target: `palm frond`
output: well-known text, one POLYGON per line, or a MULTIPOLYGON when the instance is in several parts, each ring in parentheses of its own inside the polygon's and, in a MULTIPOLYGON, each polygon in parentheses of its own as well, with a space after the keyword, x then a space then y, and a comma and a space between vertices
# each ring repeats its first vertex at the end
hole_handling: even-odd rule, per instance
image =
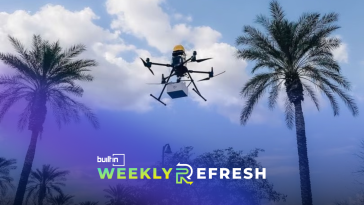
POLYGON ((99 124, 97 118, 90 108, 89 108, 83 104, 73 99, 66 95, 58 89, 52 89, 49 94, 50 104, 54 111, 55 116, 58 123, 60 127, 62 123, 66 124, 70 122, 71 119, 78 121, 81 113, 90 121, 95 128, 99 128, 99 124))
POLYGON ((64 194, 61 188, 61 186, 66 186, 60 181, 64 181, 66 176, 70 173, 69 171, 65 170, 63 171, 49 165, 44 165, 43 164, 42 169, 35 169, 37 170, 31 172, 28 184, 27 191, 27 196, 26 198, 28 202, 31 198, 37 198, 41 193, 40 193, 43 187, 46 190, 45 193, 42 193, 44 197, 47 198, 52 197, 54 192, 56 192, 60 195, 64 194))
POLYGON ((12 183, 14 179, 10 176, 10 171, 16 169, 15 163, 16 165, 16 160, 14 159, 8 159, 1 157, 0 158, 0 199, 1 197, 1 196, 5 196, 9 188, 13 190, 14 186, 12 183))
POLYGON ((280 82, 276 82, 272 83, 271 89, 269 93, 269 99, 268 97, 269 101, 268 100, 269 107, 270 109, 274 109, 275 106, 278 98, 279 97, 279 93, 280 87, 284 81, 283 80, 280 82))
MULTIPOLYGON (((46 113, 46 109, 42 111, 37 109, 44 109, 46 104, 52 106, 57 117, 56 120, 58 124, 66 123, 72 120, 79 121, 80 119, 79 115, 84 114, 89 120, 94 127, 98 127, 98 122, 94 113, 86 106, 72 99, 69 95, 73 95, 77 97, 82 97, 83 91, 82 87, 76 84, 76 81, 92 81, 93 77, 90 73, 92 67, 97 65, 96 61, 89 59, 73 59, 86 50, 84 45, 80 44, 72 46, 67 49, 62 49, 59 41, 51 43, 42 39, 40 35, 34 35, 31 50, 26 50, 19 40, 13 37, 9 36, 9 38, 18 55, 0 53, 0 59, 6 64, 15 69, 17 73, 12 76, 0 76, 0 83, 2 90, 0 90, 0 120, 4 118, 5 113, 17 102, 25 99, 26 105, 21 114, 18 123, 18 128, 23 129, 28 124, 29 130, 42 125, 32 126, 35 123, 31 112, 46 113)), ((44 122, 44 120, 39 120, 38 124, 44 122)))
POLYGON ((241 121, 244 125, 251 114, 253 108, 266 90, 270 87, 268 101, 270 109, 274 108, 278 97, 279 89, 278 82, 273 83, 273 81, 278 79, 285 82, 286 91, 289 96, 291 103, 286 103, 286 120, 289 127, 293 127, 293 106, 291 102, 302 101, 304 96, 308 96, 314 103, 317 109, 320 109, 319 103, 316 92, 312 89, 312 85, 319 89, 328 99, 335 115, 339 115, 339 106, 336 96, 338 96, 346 105, 354 116, 358 115, 359 110, 353 98, 347 93, 351 88, 350 82, 342 75, 340 65, 334 58, 332 52, 342 44, 340 38, 329 36, 335 31, 340 28, 337 24, 338 18, 338 14, 334 13, 330 13, 322 15, 316 12, 312 13, 305 13, 296 21, 291 21, 286 18, 283 10, 277 1, 270 2, 270 18, 259 14, 255 21, 263 27, 263 31, 251 26, 244 26, 243 34, 236 39, 237 46, 243 46, 236 53, 236 57, 256 62, 252 69, 253 75, 256 71, 264 69, 269 71, 256 74, 246 83, 240 93, 246 100, 241 115, 241 121))
POLYGON ((277 79, 268 79, 271 81, 265 80, 262 83, 262 81, 257 85, 256 85, 254 90, 249 90, 249 92, 245 91, 248 89, 243 90, 248 86, 245 86, 241 92, 241 94, 247 98, 245 105, 242 111, 240 117, 241 115, 240 120, 241 124, 245 125, 247 121, 251 115, 254 107, 262 96, 266 89, 274 83, 277 82, 277 79))
POLYGON ((280 76, 275 73, 262 73, 256 75, 245 84, 240 93, 242 97, 246 97, 248 96, 255 91, 256 88, 262 86, 260 85, 264 85, 273 79, 275 79, 275 81, 278 81, 280 76))
POLYGON ((318 111, 319 110, 320 110, 319 102, 316 96, 316 94, 312 87, 309 85, 303 82, 302 83, 302 84, 304 88, 305 91, 307 91, 307 94, 314 103, 318 111))
POLYGON ((277 1, 272 1, 270 4, 270 8, 271 14, 274 20, 277 21, 282 21, 284 19, 285 15, 283 9, 279 4, 277 1))

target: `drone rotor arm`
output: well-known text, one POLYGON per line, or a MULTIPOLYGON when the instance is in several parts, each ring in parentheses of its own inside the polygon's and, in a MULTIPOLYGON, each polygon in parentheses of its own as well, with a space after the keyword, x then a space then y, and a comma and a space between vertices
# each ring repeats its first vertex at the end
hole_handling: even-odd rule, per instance
POLYGON ((154 63, 149 61, 149 58, 147 58, 146 62, 144 59, 140 58, 142 61, 144 66, 148 68, 153 75, 154 75, 154 73, 151 68, 152 65, 158 65, 160 66, 173 67, 169 64, 154 63))
POLYGON ((170 64, 166 64, 156 63, 151 62, 152 65, 157 65, 161 66, 172 67, 170 64))
POLYGON ((189 58, 182 63, 183 64, 184 64, 192 60, 192 57, 189 58))
POLYGON ((189 70, 190 73, 197 73, 204 74, 208 74, 211 72, 205 71, 199 71, 189 70))
POLYGON ((217 74, 211 77, 208 77, 197 81, 203 81, 210 80, 210 79, 222 74, 226 72, 227 71, 223 71, 223 72, 217 74))

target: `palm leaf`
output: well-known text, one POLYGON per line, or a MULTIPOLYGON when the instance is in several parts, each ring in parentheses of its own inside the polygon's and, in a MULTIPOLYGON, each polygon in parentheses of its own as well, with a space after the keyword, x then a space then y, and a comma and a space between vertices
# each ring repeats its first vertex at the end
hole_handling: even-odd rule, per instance
MULTIPOLYGON (((283 10, 276 0, 270 3, 270 17, 258 15, 255 22, 263 26, 263 30, 249 26, 244 26, 243 30, 243 34, 236 39, 236 45, 243 47, 237 51, 236 56, 247 60, 251 60, 256 62, 252 69, 253 77, 245 84, 240 93, 242 97, 247 98, 240 116, 241 123, 245 124, 250 116, 254 107, 262 96, 264 92, 269 91, 268 103, 272 110, 275 106, 279 92, 284 87, 277 80, 285 82, 286 90, 288 95, 298 95, 288 97, 293 101, 297 99, 302 101, 304 95, 308 96, 314 103, 319 111, 319 103, 316 92, 313 90, 312 85, 321 91, 328 99, 335 115, 339 115, 339 105, 337 100, 337 96, 344 102, 354 116, 358 114, 359 110, 353 98, 347 93, 351 87, 350 82, 340 73, 341 67, 333 57, 332 51, 340 46, 341 42, 338 38, 329 36, 335 31, 340 28, 336 23, 338 19, 338 14, 332 13, 322 15, 318 13, 305 13, 296 21, 291 21, 286 18, 283 10), (259 70, 267 70, 262 73, 254 74, 259 70)), ((286 102, 286 120, 288 127, 293 127, 292 102, 286 102)))

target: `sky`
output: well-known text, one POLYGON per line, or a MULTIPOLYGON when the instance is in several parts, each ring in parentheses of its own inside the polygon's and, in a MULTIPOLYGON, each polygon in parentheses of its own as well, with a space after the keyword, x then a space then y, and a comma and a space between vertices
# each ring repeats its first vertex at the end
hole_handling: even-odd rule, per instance
MULTIPOLYGON (((33 34, 40 34, 45 40, 58 41, 65 47, 80 43, 87 45, 87 50, 81 57, 95 59, 99 65, 91 71, 95 81, 81 84, 85 91, 81 101, 91 107, 98 116, 101 127, 97 131, 85 120, 78 124, 70 124, 58 129, 50 112, 47 118, 44 132, 38 144, 33 167, 37 168, 46 163, 71 171, 67 185, 70 192, 79 192, 80 196, 91 189, 96 176, 96 156, 105 156, 115 153, 125 153, 127 162, 133 165, 160 161, 162 145, 169 143, 173 151, 185 146, 193 146, 196 155, 215 149, 233 148, 247 152, 255 148, 265 149, 258 159, 268 171, 268 180, 273 183, 276 190, 288 195, 286 204, 296 204, 300 196, 296 139, 294 130, 289 130, 285 124, 283 106, 279 105, 275 110, 269 110, 267 101, 263 99, 256 107, 251 118, 246 126, 241 126, 238 118, 245 101, 239 95, 240 89, 252 75, 250 70, 255 63, 235 58, 236 47, 235 40, 242 32, 243 25, 257 26, 254 21, 258 14, 269 15, 269 1, 209 1, 205 0, 193 1, 150 0, 62 1, 43 0, 31 1, 0 1, 0 52, 15 52, 8 40, 8 34, 15 37, 30 47, 33 34), (139 58, 150 58, 154 62, 169 63, 173 46, 183 44, 189 57, 195 49, 199 58, 210 57, 214 59, 198 64, 189 64, 189 68, 209 71, 212 66, 215 72, 227 72, 213 80, 199 83, 198 87, 207 101, 202 100, 190 90, 188 98, 172 100, 165 94, 162 99, 168 104, 166 108, 148 95, 159 95, 161 86, 146 84, 160 81, 160 74, 169 72, 168 68, 154 67, 155 77, 144 67, 139 58)), ((320 97, 321 111, 317 111, 312 103, 306 100, 303 107, 305 119, 314 203, 324 205, 355 196, 361 187, 355 182, 362 178, 355 173, 360 167, 360 160, 354 155, 360 151, 360 143, 363 139, 363 114, 354 118, 341 102, 340 116, 334 117, 330 105, 324 97, 320 97)), ((333 34, 342 40, 342 45, 334 51, 335 59, 341 64, 343 74, 352 82, 351 94, 355 99, 361 112, 364 108, 364 63, 363 44, 364 28, 360 24, 360 19, 364 19, 363 2, 358 0, 349 2, 313 1, 282 1, 281 3, 289 19, 296 20, 304 12, 338 13, 340 29, 333 34)), ((0 123, 0 157, 18 159, 18 169, 12 173, 16 184, 30 139, 30 131, 17 131, 16 122, 22 104, 12 108, 0 123)), ((0 75, 12 72, 5 64, 0 64, 0 75)))

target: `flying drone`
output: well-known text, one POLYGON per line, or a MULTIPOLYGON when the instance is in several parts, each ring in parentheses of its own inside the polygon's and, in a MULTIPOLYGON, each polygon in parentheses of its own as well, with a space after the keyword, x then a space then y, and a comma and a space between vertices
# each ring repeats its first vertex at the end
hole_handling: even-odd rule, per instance
POLYGON ((193 54, 190 58, 186 59, 185 49, 182 45, 178 45, 174 47, 172 55, 171 64, 167 64, 155 63, 151 62, 149 58, 146 58, 146 60, 141 59, 145 67, 147 67, 154 76, 154 72, 151 68, 152 65, 164 66, 172 68, 168 77, 164 77, 164 73, 162 76, 161 83, 155 83, 158 84, 164 85, 162 90, 158 98, 151 94, 149 95, 161 103, 166 105, 161 99, 162 95, 167 87, 167 93, 172 99, 184 97, 188 97, 188 87, 192 84, 194 87, 191 89, 205 101, 207 101, 202 95, 198 89, 191 75, 192 73, 205 74, 209 76, 205 78, 198 81, 205 81, 222 74, 226 71, 214 75, 213 68, 211 68, 211 71, 199 71, 189 70, 187 67, 187 62, 195 62, 199 63, 213 58, 196 59, 197 52, 193 50, 193 54), (176 82, 170 82, 172 76, 177 76, 176 82), (186 86, 186 81, 190 83, 186 86))

